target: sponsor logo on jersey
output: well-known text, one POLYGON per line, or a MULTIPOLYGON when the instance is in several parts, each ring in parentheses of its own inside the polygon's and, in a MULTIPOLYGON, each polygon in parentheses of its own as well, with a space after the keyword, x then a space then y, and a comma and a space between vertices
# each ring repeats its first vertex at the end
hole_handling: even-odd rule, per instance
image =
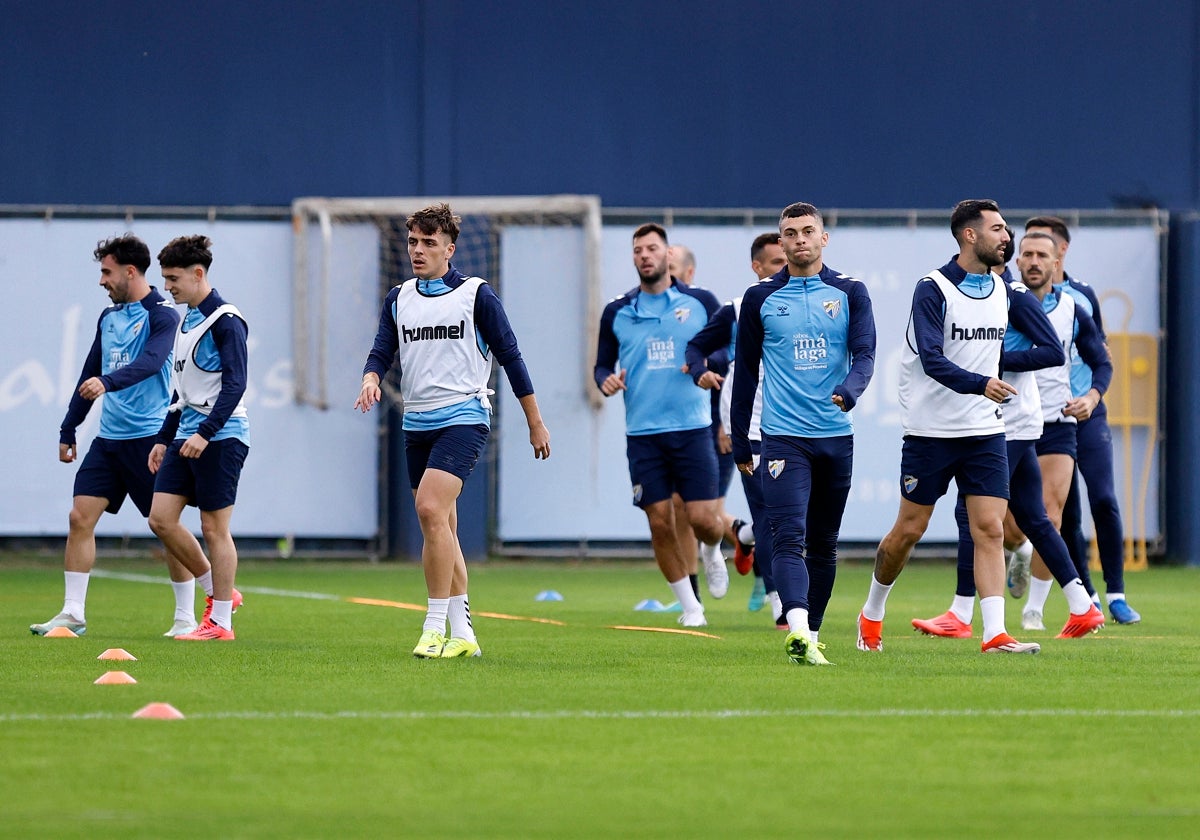
POLYGON ((1005 327, 970 327, 961 327, 956 323, 952 321, 950 331, 950 341, 970 341, 977 340, 992 341, 1003 340, 1005 335, 1005 327))
POLYGON ((842 300, 838 299, 831 300, 822 301, 822 306, 827 315, 832 319, 836 319, 841 311, 842 300))
POLYGON ((828 358, 828 340, 823 333, 816 336, 811 336, 805 333, 798 333, 793 336, 793 359, 797 366, 816 364, 828 358))
POLYGON ((132 332, 135 337, 140 334, 141 328, 142 330, 143 323, 139 321, 132 325, 132 332))
POLYGON ((649 338, 646 342, 646 349, 648 366, 652 369, 658 369, 665 366, 673 365, 676 357, 673 336, 665 339, 657 338, 649 338))
POLYGON ((788 316, 790 311, 788 305, 784 304, 781 304, 776 307, 778 317, 784 317, 788 316))
POLYGON ((402 343, 435 340, 459 340, 465 337, 465 321, 461 321, 456 325, 416 326, 411 327, 400 325, 402 343))
POLYGON ((773 479, 777 479, 784 470, 786 465, 786 460, 783 459, 768 460, 768 472, 773 479))
POLYGON ((674 316, 679 323, 685 323, 690 318, 691 310, 686 307, 679 307, 674 310, 674 316))
POLYGON ((918 479, 911 475, 905 475, 902 480, 906 495, 907 494, 911 494, 916 488, 918 484, 918 479))

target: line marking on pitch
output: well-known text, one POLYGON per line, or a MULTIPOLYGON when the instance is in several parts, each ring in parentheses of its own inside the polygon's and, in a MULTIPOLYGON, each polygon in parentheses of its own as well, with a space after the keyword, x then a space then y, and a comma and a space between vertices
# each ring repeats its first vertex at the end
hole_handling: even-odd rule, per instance
MULTIPOLYGON (((383 599, 363 598, 322 593, 251 586, 238 587, 244 594, 267 595, 353 603, 418 611, 425 611, 427 606, 383 599)), ((120 572, 101 570, 94 570, 91 575, 95 576, 132 582, 160 584, 169 584, 170 580, 145 574, 120 572)), ((482 611, 474 611, 473 616, 515 621, 521 621, 561 626, 566 626, 565 622, 546 618, 522 616, 482 611)))
POLYGON ((609 629, 631 631, 636 631, 653 632, 686 635, 702 637, 720 640, 723 637, 700 631, 677 628, 668 628, 643 626, 619 625, 609 626, 609 629))
MULTIPOLYGON (((1096 719, 1117 718, 1190 719, 1200 717, 1200 709, 1027 709, 830 709, 786 708, 782 709, 669 710, 545 710, 475 711, 438 710, 434 711, 407 710, 279 711, 187 712, 186 720, 250 720, 273 721, 304 720, 558 720, 591 719, 601 720, 806 718, 853 719, 886 718, 1058 718, 1096 719)), ((108 712, 57 714, 0 714, 0 724, 30 722, 76 722, 122 720, 130 719, 129 714, 108 712)))

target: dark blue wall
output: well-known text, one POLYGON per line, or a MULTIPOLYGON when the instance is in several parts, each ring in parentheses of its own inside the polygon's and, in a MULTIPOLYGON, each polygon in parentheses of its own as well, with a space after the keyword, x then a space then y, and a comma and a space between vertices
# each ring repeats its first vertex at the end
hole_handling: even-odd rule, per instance
POLYGON ((428 2, 50 2, 4 1, 0 18, 0 203, 286 204, 299 195, 342 195, 597 193, 606 205, 778 206, 802 196, 826 207, 944 207, 967 195, 991 195, 1004 206, 1092 208, 1147 200, 1171 208, 1196 206, 1200 195, 1200 90, 1196 57, 1200 17, 1195 0, 1173 2, 1012 0, 1001 5, 943 1, 804 4, 765 2, 428 2))
MULTIPOLYGON (((468 2, 464 0, 317 3, 275 0, 114 2, 0 0, 0 204, 287 205, 297 196, 455 195, 593 193, 612 206, 777 207, 798 199, 840 208, 949 207, 962 197, 987 195, 1007 207, 1088 208, 1150 204, 1178 211, 1200 211, 1200 0, 1048 0, 809 3, 713 0, 641 2, 468 2)), ((1193 315, 1200 313, 1200 234, 1194 221, 1172 230, 1166 373, 1192 388, 1200 360, 1193 315)), ((1172 557, 1200 562, 1200 527, 1192 503, 1200 436, 1190 400, 1166 402, 1168 434, 1167 534, 1172 557)))

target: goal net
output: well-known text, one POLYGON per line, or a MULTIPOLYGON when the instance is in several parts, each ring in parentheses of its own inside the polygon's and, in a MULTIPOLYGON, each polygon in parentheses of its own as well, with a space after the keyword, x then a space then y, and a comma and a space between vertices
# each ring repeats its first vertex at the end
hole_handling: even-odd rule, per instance
MULTIPOLYGON (((509 197, 299 198, 292 205, 294 236, 293 297, 293 373, 296 402, 324 409, 329 405, 328 359, 331 331, 338 329, 336 298, 345 291, 344 279, 350 274, 374 275, 375 312, 389 289, 413 276, 407 254, 406 217, 421 209, 444 201, 463 219, 453 263, 460 272, 485 278, 504 300, 506 282, 557 283, 556 266, 542 255, 562 254, 563 247, 577 251, 571 260, 582 268, 584 335, 590 337, 601 313, 600 268, 601 210, 597 196, 556 195, 509 197)), ((583 346, 578 355, 585 365, 579 381, 590 383, 593 347, 583 346)), ((384 399, 399 404, 399 391, 391 377, 383 383, 384 399)), ((583 389, 587 400, 596 408, 601 398, 595 388, 583 389)), ((363 339, 364 358, 374 328, 363 339)))

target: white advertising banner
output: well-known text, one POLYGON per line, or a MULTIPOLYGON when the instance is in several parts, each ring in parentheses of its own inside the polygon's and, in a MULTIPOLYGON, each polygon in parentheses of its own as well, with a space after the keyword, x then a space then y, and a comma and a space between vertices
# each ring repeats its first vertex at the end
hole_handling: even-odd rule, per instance
MULTIPOLYGON (((77 462, 68 465, 58 462, 58 431, 101 313, 110 302, 99 282, 99 266, 91 256, 98 241, 130 231, 148 243, 153 257, 172 237, 202 233, 213 240, 212 286, 244 313, 249 325, 249 388, 246 396, 252 445, 241 479, 232 528, 235 535, 256 536, 297 535, 336 538, 371 538, 376 532, 376 422, 352 412, 363 362, 373 337, 378 316, 377 261, 373 240, 363 243, 366 260, 339 267, 331 299, 328 365, 332 407, 326 411, 294 404, 292 372, 292 226, 287 222, 177 220, 69 219, 8 219, 0 222, 0 272, 8 314, 0 331, 0 473, 0 536, 65 535, 77 462)), ((148 526, 128 500, 117 515, 104 515, 96 532, 102 536, 148 536, 148 526)), ((81 458, 98 429, 100 409, 95 408, 77 432, 81 458)), ((161 290, 161 276, 153 259, 147 280, 161 290)), ((198 530, 198 515, 190 508, 185 523, 198 530)))
MULTIPOLYGON (((504 298, 532 373, 542 409, 553 434, 553 456, 548 463, 533 463, 516 402, 505 391, 501 407, 510 421, 500 454, 500 538, 506 540, 647 540, 646 517, 632 503, 625 455, 624 412, 620 395, 606 400, 599 411, 592 411, 580 394, 595 387, 590 375, 597 324, 582 325, 582 251, 567 231, 548 240, 546 232, 509 231, 504 238, 505 262, 541 268, 506 274, 504 298), (586 346, 587 365, 579 364, 578 347, 586 346)), ((953 257, 957 250, 948 230, 938 227, 844 227, 831 230, 825 263, 866 283, 872 298, 878 337, 875 377, 853 412, 855 428, 855 475, 842 529, 843 541, 877 541, 893 523, 898 505, 901 434, 897 389, 900 349, 916 280, 953 257)), ((1159 243, 1156 228, 1147 226, 1083 227, 1075 231, 1066 266, 1071 275, 1094 285, 1101 297, 1107 332, 1159 336, 1159 243)), ((711 289, 722 302, 737 296, 755 279, 750 270, 749 245, 762 228, 715 226, 675 226, 668 231, 672 242, 691 247, 697 258, 696 284, 711 289)), ((1145 429, 1114 430, 1118 499, 1135 492, 1140 511, 1143 469, 1148 476, 1144 515, 1134 527, 1148 537, 1158 536, 1158 458, 1145 429)), ((637 285, 631 250, 632 226, 605 226, 602 253, 604 302, 637 285)), ((945 542, 957 539, 952 498, 939 504, 926 539, 945 542)), ((736 473, 726 505, 735 515, 748 513, 736 473)))

